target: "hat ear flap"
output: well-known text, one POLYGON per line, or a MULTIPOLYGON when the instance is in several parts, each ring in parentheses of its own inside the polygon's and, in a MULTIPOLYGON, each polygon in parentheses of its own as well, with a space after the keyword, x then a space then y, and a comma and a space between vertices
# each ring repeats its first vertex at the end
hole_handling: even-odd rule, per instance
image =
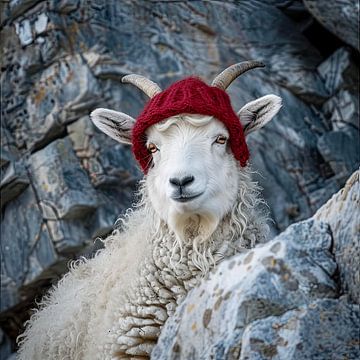
POLYGON ((282 106, 282 102, 281 98, 275 95, 267 95, 262 97, 248 103, 241 108, 237 114, 239 117, 244 130, 244 134, 247 135, 252 132, 262 127, 268 123, 278 112, 282 106))
POLYGON ((131 137, 132 129, 135 123, 135 119, 130 116, 123 113, 112 110, 100 108, 93 111, 90 115, 91 119, 95 125, 97 127, 106 134, 121 143, 128 144, 132 144, 131 137))

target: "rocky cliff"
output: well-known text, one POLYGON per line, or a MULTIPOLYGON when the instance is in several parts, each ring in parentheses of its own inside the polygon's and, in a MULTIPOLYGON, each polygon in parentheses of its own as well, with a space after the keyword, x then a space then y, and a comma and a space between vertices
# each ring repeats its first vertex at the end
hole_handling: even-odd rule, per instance
MULTIPOLYGON (((15 341, 34 302, 65 270, 68 260, 83 254, 89 254, 100 245, 93 239, 109 232, 117 218, 133 201, 132 193, 141 175, 128 148, 117 143, 94 129, 89 120, 88 113, 98 106, 112 108, 136 116, 147 99, 139 92, 118 82, 123 75, 134 72, 152 78, 164 87, 184 76, 196 74, 208 81, 229 64, 249 59, 263 60, 267 69, 250 72, 233 84, 229 91, 235 108, 240 108, 244 103, 262 95, 273 93, 282 96, 284 105, 278 117, 249 140, 253 166, 259 170, 258 180, 262 185, 274 219, 273 236, 284 230, 291 224, 310 217, 340 188, 359 163, 358 43, 356 38, 358 5, 356 1, 342 0, 333 8, 328 6, 326 1, 277 0, 217 1, 195 1, 11 0, 1 4, 1 210, 1 262, 0 355, 5 358, 15 347, 15 341)), ((337 260, 343 279, 344 291, 356 296, 351 273, 355 261, 342 259, 342 240, 335 244, 339 248, 337 260)))

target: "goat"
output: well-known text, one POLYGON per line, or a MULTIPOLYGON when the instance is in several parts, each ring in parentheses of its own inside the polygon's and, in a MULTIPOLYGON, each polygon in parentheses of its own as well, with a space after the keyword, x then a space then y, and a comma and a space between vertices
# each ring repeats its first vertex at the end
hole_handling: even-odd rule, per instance
POLYGON ((157 340, 162 326, 191 288, 220 261, 253 246, 258 241, 264 241, 267 234, 267 214, 262 209, 263 202, 258 185, 250 179, 252 171, 248 163, 248 152, 245 136, 269 122, 281 107, 281 99, 274 95, 264 96, 245 105, 235 115, 225 90, 235 78, 250 69, 264 65, 254 60, 233 65, 218 75, 210 87, 195 77, 182 80, 162 91, 157 84, 139 75, 126 75, 122 82, 134 84, 152 98, 137 120, 123 113, 106 109, 95 109, 90 118, 99 129, 121 143, 132 144, 134 153, 145 174, 140 184, 140 202, 119 219, 120 226, 104 240, 104 249, 98 251, 92 259, 82 259, 73 264, 68 272, 44 298, 40 307, 31 317, 24 334, 20 338, 19 359, 111 359, 148 358, 157 340))

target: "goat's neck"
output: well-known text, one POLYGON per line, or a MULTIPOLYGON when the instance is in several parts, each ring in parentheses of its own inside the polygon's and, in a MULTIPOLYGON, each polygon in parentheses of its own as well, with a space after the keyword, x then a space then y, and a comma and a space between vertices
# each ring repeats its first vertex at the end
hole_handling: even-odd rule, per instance
POLYGON ((217 263, 223 259, 233 255, 241 250, 236 235, 231 232, 230 221, 229 217, 225 217, 221 222, 213 234, 206 239, 202 239, 202 244, 197 243, 199 235, 196 228, 189 226, 184 233, 186 237, 181 240, 169 229, 168 225, 163 222, 160 228, 152 239, 153 246, 152 248, 154 264, 160 269, 166 269, 166 273, 175 277, 177 281, 182 282, 184 287, 188 290, 196 284, 200 278, 210 271, 217 263))

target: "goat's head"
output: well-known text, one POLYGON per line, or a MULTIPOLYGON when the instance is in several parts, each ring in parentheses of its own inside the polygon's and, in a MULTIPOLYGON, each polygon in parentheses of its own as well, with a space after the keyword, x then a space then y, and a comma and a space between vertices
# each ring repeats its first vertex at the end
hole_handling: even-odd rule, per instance
POLYGON ((163 92, 158 85, 140 75, 128 75, 123 78, 123 82, 132 83, 141 89, 152 99, 136 122, 131 116, 113 110, 97 109, 90 116, 97 127, 116 140, 123 143, 132 144, 135 155, 146 174, 146 184, 151 202, 158 215, 181 237, 187 223, 195 221, 207 236, 212 233, 221 219, 230 211, 236 200, 240 185, 238 174, 246 164, 248 153, 245 140, 245 136, 268 123, 281 107, 281 99, 274 95, 267 95, 246 104, 235 114, 224 91, 234 79, 249 69, 263 65, 258 62, 253 61, 233 65, 216 77, 211 87, 193 78, 185 80, 187 88, 186 94, 180 93, 181 81, 163 92), (185 97, 196 95, 204 86, 209 104, 200 96, 194 103, 194 99, 185 97), (172 96, 176 98, 174 104, 168 101, 172 96), (182 100, 178 102, 179 95, 182 100))

